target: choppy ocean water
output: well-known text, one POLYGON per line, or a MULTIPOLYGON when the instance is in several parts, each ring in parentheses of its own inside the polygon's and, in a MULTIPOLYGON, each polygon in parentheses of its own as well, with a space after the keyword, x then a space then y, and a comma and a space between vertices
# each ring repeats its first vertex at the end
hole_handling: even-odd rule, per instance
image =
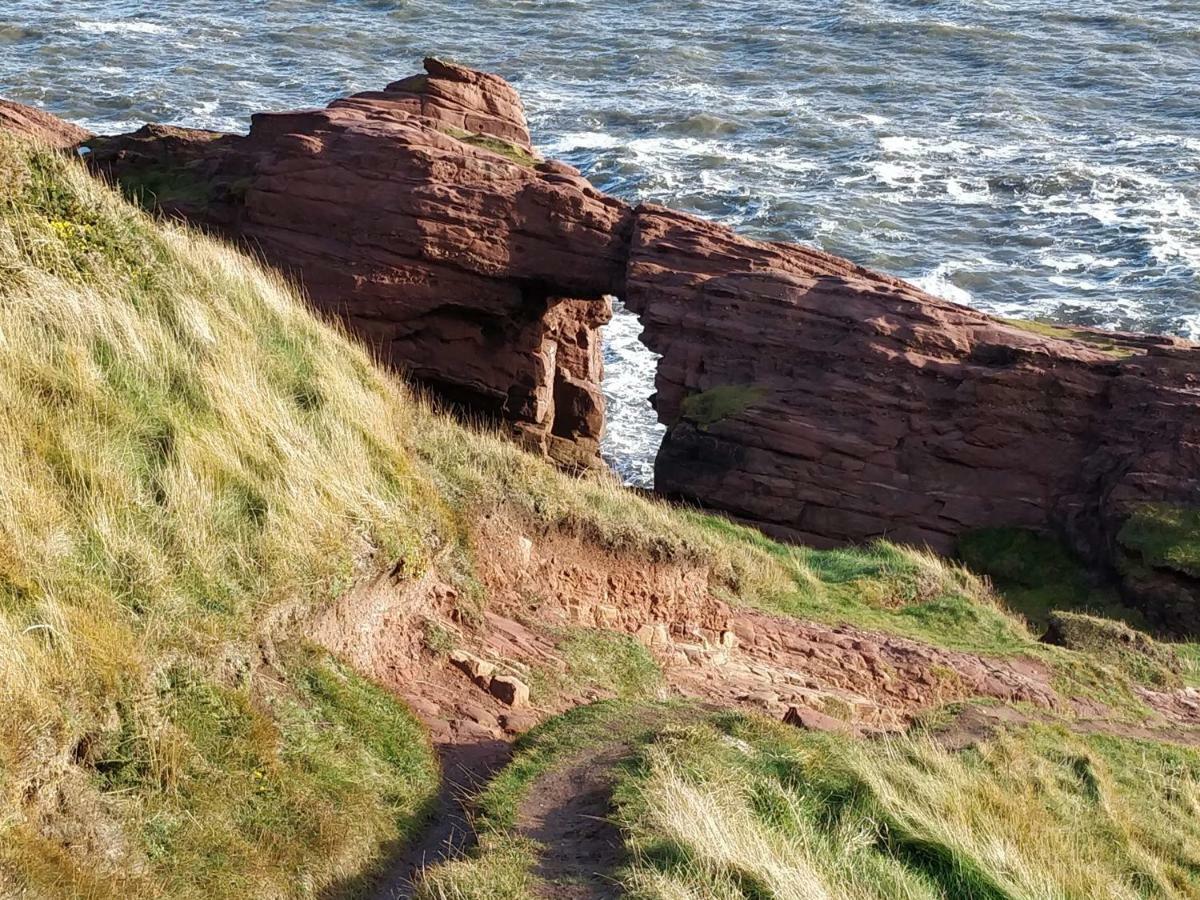
MULTIPOLYGON (((155 0, 9 0, 0 6, 0 95, 40 106, 102 132, 127 130, 152 120, 241 131, 254 110, 319 104, 418 71, 423 55, 439 55, 502 74, 520 88, 539 147, 582 168, 600 188, 629 199, 650 199, 725 221, 752 236, 803 241, 913 280, 934 293, 999 314, 1200 337, 1200 3, 1194 0, 811 0, 630 0, 617 4, 586 0, 155 0)), ((609 457, 626 478, 646 484, 660 433, 644 400, 652 389, 653 357, 637 342, 637 321, 624 313, 608 328, 609 457)))

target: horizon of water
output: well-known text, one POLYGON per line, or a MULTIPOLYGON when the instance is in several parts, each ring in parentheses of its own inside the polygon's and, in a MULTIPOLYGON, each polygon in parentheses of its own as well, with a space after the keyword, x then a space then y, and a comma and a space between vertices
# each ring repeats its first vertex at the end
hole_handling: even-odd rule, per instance
MULTIPOLYGON (((538 148, 580 167, 599 188, 631 201, 651 200, 720 220, 753 237, 801 241, 908 279, 935 294, 1000 315, 1200 337, 1200 14, 1194 0, 1098 1, 1085 5, 1058 0, 820 0, 805 5, 749 0, 629 0, 618 8, 592 0, 161 0, 152 5, 132 0, 11 0, 0 12, 0 96, 42 107, 100 132, 128 131, 150 121, 244 131, 252 111, 315 105, 416 72, 424 55, 438 55, 504 75, 521 91, 538 148)), ((636 319, 622 311, 607 329, 605 390, 611 405, 605 454, 627 480, 648 485, 661 431, 645 399, 652 391, 654 356, 639 343, 636 319)))

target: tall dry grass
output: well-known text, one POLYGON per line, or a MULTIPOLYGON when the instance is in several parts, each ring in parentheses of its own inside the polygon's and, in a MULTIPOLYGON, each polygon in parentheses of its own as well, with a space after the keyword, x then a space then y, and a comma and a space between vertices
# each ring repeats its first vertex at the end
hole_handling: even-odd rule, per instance
POLYGON ((1079 898, 1195 897, 1200 888, 1200 755, 1195 750, 1113 737, 1081 737, 1053 727, 1015 729, 964 753, 951 753, 921 734, 868 742, 795 732, 732 717, 717 726, 668 733, 652 744, 619 790, 623 818, 636 853, 628 881, 635 895, 655 898, 764 896, 810 900, 971 897, 1052 900, 1079 898))

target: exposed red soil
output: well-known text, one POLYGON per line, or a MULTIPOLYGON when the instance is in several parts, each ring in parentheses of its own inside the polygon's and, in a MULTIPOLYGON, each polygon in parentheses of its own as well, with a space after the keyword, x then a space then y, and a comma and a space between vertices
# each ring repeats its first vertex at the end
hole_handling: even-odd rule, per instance
MULTIPOLYGON (((533 669, 566 670, 556 651, 556 633, 573 626, 606 629, 630 634, 645 644, 660 664, 668 692, 712 707, 742 709, 815 727, 869 734, 902 729, 918 715, 953 702, 983 699, 1000 703, 970 706, 941 738, 948 747, 968 746, 1007 723, 1065 722, 1074 730, 1200 745, 1200 692, 1188 689, 1170 692, 1138 691, 1161 721, 1140 727, 1113 722, 1102 703, 1060 696, 1044 663, 1027 657, 990 658, 845 626, 832 626, 728 606, 709 592, 709 572, 701 565, 646 560, 600 550, 579 538, 554 532, 532 539, 507 517, 487 518, 477 531, 478 567, 489 606, 475 623, 464 622, 457 592, 432 572, 412 581, 392 573, 361 584, 312 625, 313 638, 403 697, 428 727, 443 761, 447 784, 430 834, 389 868, 384 896, 407 896, 406 886, 422 867, 459 852, 470 839, 463 797, 507 760, 508 740, 539 722, 604 694, 585 687, 511 707, 489 692, 487 677, 471 677, 472 665, 525 681, 533 669), (429 648, 431 628, 455 634, 456 649, 470 654, 457 662, 429 648)), ((521 827, 533 838, 556 848, 543 876, 569 881, 579 897, 611 896, 602 873, 610 870, 606 764, 598 759, 569 766, 554 776, 522 812, 521 827)), ((620 754, 618 745, 597 752, 620 754)))

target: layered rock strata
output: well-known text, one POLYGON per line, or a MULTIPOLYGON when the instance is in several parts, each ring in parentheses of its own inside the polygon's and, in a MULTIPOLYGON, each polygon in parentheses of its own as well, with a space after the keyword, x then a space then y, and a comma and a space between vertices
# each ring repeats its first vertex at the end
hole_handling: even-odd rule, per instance
MULTIPOLYGON (((426 73, 313 110, 256 115, 247 137, 151 125, 132 135, 89 140, 93 165, 160 207, 239 238, 301 281, 315 305, 339 316, 390 360, 449 400, 502 424, 529 445, 572 467, 594 465, 604 422, 599 331, 610 315, 609 294, 621 295, 645 325, 644 341, 660 355, 654 403, 668 431, 656 464, 657 489, 754 522, 779 536, 823 545, 887 538, 951 552, 959 535, 982 527, 1015 526, 1057 531, 1098 567, 1120 568, 1142 595, 1170 598, 1170 618, 1200 632, 1200 587, 1187 568, 1135 557, 1120 532, 1133 513, 1149 506, 1200 508, 1200 349, 1179 340, 1007 322, 935 298, 906 283, 809 248, 748 240, 719 225, 650 205, 634 208, 599 193, 571 167, 535 155, 517 92, 497 77, 427 59, 426 73)), ((4 107, 0 116, 63 147, 87 136, 41 113, 4 107)))
POLYGON ((612 316, 608 295, 621 291, 633 213, 623 202, 601 195, 572 167, 534 156, 519 95, 501 78, 427 59, 425 74, 334 102, 327 108, 255 115, 247 137, 151 125, 132 135, 91 140, 92 164, 134 193, 146 194, 161 208, 246 241, 277 267, 299 279, 314 305, 341 318, 385 360, 403 369, 444 399, 508 429, 530 446, 573 468, 596 465, 604 419, 599 328, 612 316))

